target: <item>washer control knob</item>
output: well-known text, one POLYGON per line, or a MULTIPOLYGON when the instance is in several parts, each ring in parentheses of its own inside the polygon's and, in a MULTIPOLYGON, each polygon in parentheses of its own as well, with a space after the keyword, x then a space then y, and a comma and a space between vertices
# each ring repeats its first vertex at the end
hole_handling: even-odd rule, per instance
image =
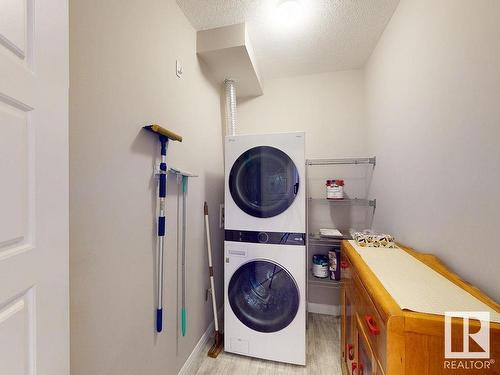
POLYGON ((269 235, 265 232, 259 232, 258 237, 258 242, 261 243, 267 243, 269 239, 269 235))

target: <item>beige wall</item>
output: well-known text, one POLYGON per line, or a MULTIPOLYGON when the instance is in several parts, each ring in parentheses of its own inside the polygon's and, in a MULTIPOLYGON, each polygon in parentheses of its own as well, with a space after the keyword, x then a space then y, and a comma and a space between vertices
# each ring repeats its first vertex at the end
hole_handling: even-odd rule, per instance
MULTIPOLYGON (((173 0, 123 1, 70 0, 71 56, 70 122, 71 193, 71 284, 72 374, 175 374, 212 318, 203 292, 208 285, 201 204, 207 198, 214 213, 222 199, 222 156, 219 88, 210 82, 195 56, 195 33, 173 0), (175 271, 176 185, 169 183, 165 303, 167 312, 165 334, 154 335, 154 250, 155 185, 151 178, 152 165, 158 151, 156 140, 139 130, 142 124, 155 121, 162 123, 185 136, 185 142, 170 146, 168 162, 201 174, 190 182, 189 213, 189 241, 188 334, 176 348, 176 275, 175 271), (183 61, 185 74, 182 79, 175 78, 174 67, 176 57, 183 61)), ((500 81, 498 44, 500 3, 496 1, 442 0, 402 1, 364 71, 347 71, 265 81, 265 95, 238 103, 238 132, 249 133, 301 130, 307 131, 307 158, 377 155, 378 161, 370 194, 377 199, 375 229, 394 233, 400 241, 440 256, 451 268, 500 300, 498 277, 499 257, 490 242, 500 227, 499 168, 500 81)), ((212 222, 216 255, 220 263, 221 234, 214 214, 212 222)))
POLYGON ((126 1, 70 0, 71 73, 70 93, 71 231, 71 375, 176 374, 211 321, 210 300, 205 302, 205 290, 208 286, 208 279, 202 204, 207 199, 213 214, 212 223, 218 285, 221 286, 221 233, 218 229, 218 206, 223 200, 223 170, 219 88, 209 81, 195 54, 195 32, 173 0, 134 0, 126 1), (189 182, 187 268, 189 273, 187 297, 188 317, 188 335, 180 340, 177 348, 176 233, 177 187, 173 178, 168 184, 167 215, 167 242, 165 265, 165 309, 164 332, 157 336, 154 331, 155 287, 155 228, 156 182, 152 180, 152 168, 159 151, 157 139, 141 130, 141 125, 159 122, 184 136, 184 142, 171 144, 167 157, 168 163, 201 175, 189 182), (175 59, 180 59, 184 66, 184 76, 179 80, 175 75, 175 59))
POLYGON ((306 158, 324 158, 354 156, 364 156, 366 149, 366 140, 364 116, 364 109, 363 72, 358 70, 346 71, 270 80, 265 82, 264 95, 259 97, 238 102, 238 112, 237 116, 239 133, 256 133, 298 131, 306 131, 306 158))
POLYGON ((461 276, 500 300, 500 254, 497 247, 497 238, 500 226, 500 100, 500 2, 495 0, 422 0, 418 1, 402 0, 367 65, 367 107, 369 151, 377 155, 377 165, 374 174, 372 195, 378 199, 374 228, 394 233, 399 240, 420 250, 434 253, 461 276))

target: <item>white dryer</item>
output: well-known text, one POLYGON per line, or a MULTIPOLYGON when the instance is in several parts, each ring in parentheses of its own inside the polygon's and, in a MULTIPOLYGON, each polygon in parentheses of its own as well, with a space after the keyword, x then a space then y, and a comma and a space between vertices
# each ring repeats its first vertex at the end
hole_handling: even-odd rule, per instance
POLYGON ((225 351, 265 359, 302 365, 306 364, 306 281, 305 246, 297 245, 269 244, 225 241, 225 317, 224 321, 225 351))
POLYGON ((225 144, 225 230, 241 230, 263 232, 282 232, 305 233, 305 132, 300 132, 286 133, 226 136, 225 144))

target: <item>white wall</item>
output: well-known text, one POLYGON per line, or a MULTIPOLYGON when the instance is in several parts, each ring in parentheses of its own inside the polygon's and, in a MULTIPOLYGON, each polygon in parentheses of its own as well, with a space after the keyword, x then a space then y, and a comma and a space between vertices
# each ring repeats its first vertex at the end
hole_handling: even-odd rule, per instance
POLYGON ((500 301, 500 257, 497 247, 497 238, 500 227, 500 145, 500 2, 495 0, 418 0, 402 0, 369 61, 366 69, 367 81, 366 85, 369 151, 378 157, 371 192, 378 200, 374 228, 395 234, 398 240, 419 250, 435 254, 463 278, 475 284, 496 299, 500 301))
POLYGON ((363 71, 353 70, 270 80, 265 82, 264 95, 238 102, 238 112, 237 117, 239 133, 256 133, 298 131, 306 131, 306 158, 324 158, 354 156, 364 156, 366 151, 366 141, 364 111, 363 71))
MULTIPOLYGON (((238 102, 237 125, 238 133, 262 133, 296 131, 306 131, 306 158, 336 158, 354 156, 367 156, 364 92, 364 73, 360 70, 353 70, 269 80, 265 82, 264 95, 238 102)), ((349 197, 365 198, 371 175, 365 166, 330 166, 312 168, 309 175, 311 196, 324 197, 326 179, 343 178, 346 182, 346 193, 349 197)), ((370 225, 372 209, 365 207, 335 207, 313 202, 310 207, 310 230, 315 231, 334 226, 343 229, 354 227, 363 229, 370 225)), ((308 301, 315 303, 336 305, 340 303, 338 290, 316 286, 309 288, 308 301)), ((330 248, 324 247, 310 247, 308 256, 318 253, 327 253, 330 248)))
POLYGON ((196 33, 173 0, 134 0, 126 1, 70 0, 71 71, 70 106, 70 145, 71 181, 70 185, 71 365, 71 374, 76 375, 176 374, 212 319, 210 300, 205 301, 205 290, 209 286, 203 220, 203 201, 207 200, 211 209, 217 283, 221 292, 222 238, 218 225, 218 206, 223 200, 223 169, 219 87, 211 83, 195 55, 196 33), (184 136, 184 142, 170 144, 167 159, 170 164, 200 174, 189 182, 187 262, 188 279, 187 300, 188 321, 187 336, 176 344, 178 311, 176 282, 177 188, 173 177, 168 184, 164 306, 164 333, 155 335, 155 324, 156 181, 152 179, 153 165, 159 153, 158 138, 141 130, 141 125, 157 122, 184 136), (175 75, 175 59, 180 59, 184 66, 184 76, 179 80, 175 75))
POLYGON ((374 220, 375 229, 395 234, 398 240, 421 251, 436 254, 453 270, 498 300, 500 296, 499 278, 500 258, 494 244, 500 224, 500 196, 497 188, 500 183, 500 104, 500 2, 491 0, 472 1, 466 0, 418 1, 402 0, 364 70, 338 72, 265 81, 264 96, 238 103, 238 126, 241 133, 273 132, 295 130, 307 131, 307 158, 377 155, 377 162, 369 194, 378 200, 374 220))

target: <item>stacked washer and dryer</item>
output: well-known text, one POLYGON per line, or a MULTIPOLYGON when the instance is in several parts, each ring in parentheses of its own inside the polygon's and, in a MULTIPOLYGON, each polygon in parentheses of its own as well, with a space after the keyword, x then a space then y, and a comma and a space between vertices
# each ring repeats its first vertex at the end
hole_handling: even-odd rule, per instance
POLYGON ((225 309, 225 351, 270 360, 305 365, 306 359, 306 267, 305 240, 306 221, 305 202, 305 135, 302 131, 293 133, 227 136, 225 142, 225 261, 224 265, 225 309))

